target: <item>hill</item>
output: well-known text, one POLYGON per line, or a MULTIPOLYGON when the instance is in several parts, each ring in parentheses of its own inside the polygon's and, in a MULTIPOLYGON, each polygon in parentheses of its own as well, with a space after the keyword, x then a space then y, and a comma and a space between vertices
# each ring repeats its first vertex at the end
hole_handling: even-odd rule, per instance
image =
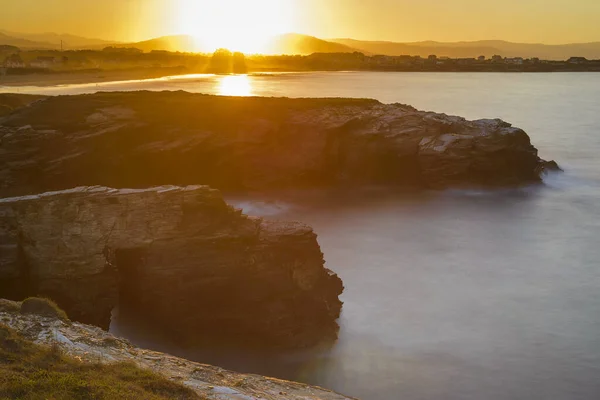
POLYGON ((324 40, 311 36, 293 33, 280 35, 273 38, 269 44, 267 50, 267 54, 298 54, 305 55, 315 53, 351 53, 359 50, 345 44, 332 42, 324 40))
MULTIPOLYGON (((454 58, 471 58, 483 55, 489 58, 495 54, 507 57, 538 58, 548 60, 565 60, 574 56, 585 57, 589 59, 600 59, 600 42, 555 45, 516 43, 498 40, 487 40, 464 42, 444 42, 428 41, 416 42, 366 41, 346 38, 325 40, 312 36, 294 33, 289 33, 273 37, 266 46, 265 54, 275 55, 282 54, 295 54, 306 55, 314 53, 350 53, 358 51, 368 55, 386 55, 393 56, 406 55, 426 57, 432 54, 454 58)), ((147 52, 157 50, 210 53, 215 50, 200 40, 189 35, 170 35, 133 43, 118 43, 101 39, 87 38, 69 34, 43 33, 36 34, 12 32, 0 29, 0 45, 13 45, 25 50, 38 49, 59 49, 62 41, 65 49, 90 49, 99 50, 107 46, 124 47, 134 47, 147 52)))
POLYGON ((442 42, 428 41, 407 43, 383 41, 365 41, 350 39, 331 39, 330 41, 358 49, 363 52, 395 56, 402 55, 408 55, 426 57, 432 54, 439 56, 447 56, 452 58, 475 57, 483 55, 489 58, 496 54, 506 57, 520 57, 529 58, 536 57, 549 60, 564 60, 574 56, 585 57, 589 59, 600 59, 600 42, 567 44, 563 45, 530 44, 522 43, 515 43, 497 40, 487 40, 467 42, 442 42))
MULTIPOLYGON (((327 41, 311 36, 292 33, 274 36, 266 46, 265 54, 298 54, 305 55, 315 53, 344 53, 358 51, 346 45, 327 41)), ((126 43, 115 45, 118 47, 134 47, 142 50, 146 52, 157 50, 212 53, 214 49, 205 44, 200 40, 188 35, 175 35, 173 36, 165 36, 135 43, 126 43)))
MULTIPOLYGON (((38 42, 26 39, 14 37, 0 32, 0 45, 6 45, 15 46, 21 49, 53 49, 58 47, 50 43, 44 42, 38 42)), ((60 44, 57 46, 60 47, 60 44)))
POLYGON ((65 49, 96 48, 103 47, 111 44, 115 42, 99 39, 89 38, 68 34, 59 34, 51 32, 41 33, 23 33, 0 30, 0 34, 2 34, 18 40, 25 40, 34 43, 32 47, 41 46, 45 46, 42 48, 60 48, 61 40, 65 49))
POLYGON ((175 51, 188 52, 203 51, 201 44, 193 37, 188 35, 175 35, 171 36, 165 36, 134 43, 126 43, 114 45, 112 46, 121 47, 134 47, 144 51, 144 52, 148 52, 156 50, 175 51))

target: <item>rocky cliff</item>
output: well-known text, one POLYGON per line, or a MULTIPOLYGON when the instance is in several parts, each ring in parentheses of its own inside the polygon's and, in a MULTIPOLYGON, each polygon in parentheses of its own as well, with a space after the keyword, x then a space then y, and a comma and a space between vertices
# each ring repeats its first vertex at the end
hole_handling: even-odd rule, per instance
POLYGON ((543 168, 556 166, 542 161, 524 131, 500 120, 467 121, 463 118, 421 111, 401 104, 385 105, 373 100, 346 99, 234 98, 175 92, 128 92, 45 98, 14 110, 0 120, 0 196, 14 196, 86 185, 101 185, 113 187, 147 187, 166 184, 206 184, 219 189, 236 190, 270 189, 313 186, 377 184, 433 188, 469 186, 507 186, 538 182, 543 168))
POLYGON ((66 323, 60 320, 32 314, 22 314, 18 312, 19 306, 17 302, 12 304, 0 299, 0 323, 5 324, 15 330, 29 340, 38 344, 59 346, 63 352, 87 364, 99 363, 132 362, 143 368, 151 370, 188 387, 195 391, 201 399, 220 400, 256 400, 261 399, 278 400, 353 400, 350 398, 319 387, 254 375, 240 374, 212 366, 193 362, 166 354, 143 349, 133 346, 127 341, 114 336, 95 327, 78 323, 66 323))
POLYGON ((202 186, 181 188, 171 186, 137 190, 119 190, 102 187, 86 187, 21 197, 0 199, 0 296, 19 299, 32 295, 44 295, 56 300, 72 319, 108 328, 111 310, 118 305, 141 316, 180 340, 219 340, 271 347, 305 347, 336 338, 341 304, 338 298, 343 289, 340 278, 324 267, 323 257, 312 228, 299 223, 271 222, 246 216, 226 204, 218 191, 202 186))

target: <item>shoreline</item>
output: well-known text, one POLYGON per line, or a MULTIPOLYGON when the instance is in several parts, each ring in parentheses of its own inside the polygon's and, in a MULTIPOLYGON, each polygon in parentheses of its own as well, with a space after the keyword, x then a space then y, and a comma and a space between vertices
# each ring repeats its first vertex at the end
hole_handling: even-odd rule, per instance
POLYGON ((45 87, 75 84, 102 83, 133 80, 155 79, 170 76, 177 76, 191 74, 195 72, 187 70, 168 68, 162 69, 146 69, 97 71, 83 72, 71 72, 44 74, 12 75, 0 76, 0 87, 21 87, 26 86, 45 87))
MULTIPOLYGON (((139 81, 171 77, 179 77, 190 75, 204 74, 203 72, 170 68, 156 69, 114 70, 86 72, 66 72, 39 74, 15 75, 0 76, 0 88, 40 87, 41 88, 68 85, 77 85, 99 83, 107 83, 133 81, 139 81)), ((497 73, 501 74, 538 73, 589 73, 600 72, 591 70, 583 71, 498 71, 430 70, 355 70, 342 69, 338 70, 259 70, 249 71, 246 75, 255 76, 268 76, 273 74, 300 73, 350 72, 399 73, 497 73)))

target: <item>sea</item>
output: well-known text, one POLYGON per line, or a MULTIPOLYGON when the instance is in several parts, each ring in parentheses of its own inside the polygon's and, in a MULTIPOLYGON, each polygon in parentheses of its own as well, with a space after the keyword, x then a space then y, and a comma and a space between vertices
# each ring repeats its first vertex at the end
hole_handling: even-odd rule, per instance
POLYGON ((193 75, 137 81, 43 87, 0 87, 0 92, 75 94, 100 91, 177 90, 224 95, 257 96, 374 98, 382 102, 409 104, 419 109, 463 116, 469 119, 501 118, 527 131, 542 158, 556 160, 565 172, 547 175, 543 184, 506 190, 456 190, 409 192, 377 188, 348 191, 311 191, 241 197, 230 194, 228 200, 253 215, 306 222, 314 227, 328 267, 340 275, 345 285, 339 339, 333 346, 304 352, 269 355, 210 348, 190 350, 173 347, 116 318, 111 329, 136 343, 243 372, 264 374, 319 385, 363 400, 600 400, 600 73, 429 73, 313 72, 223 76, 193 75))

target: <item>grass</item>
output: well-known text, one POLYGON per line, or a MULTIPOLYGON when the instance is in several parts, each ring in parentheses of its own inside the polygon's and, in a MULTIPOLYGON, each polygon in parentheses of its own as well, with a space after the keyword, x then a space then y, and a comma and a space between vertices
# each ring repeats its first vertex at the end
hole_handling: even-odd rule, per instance
POLYGON ((150 371, 142 369, 131 363, 105 364, 94 364, 84 363, 63 354, 58 345, 47 347, 37 345, 25 339, 6 325, 0 324, 0 399, 19 399, 26 400, 51 399, 55 400, 78 399, 116 400, 121 399, 146 399, 150 400, 165 399, 201 399, 194 391, 180 384, 171 381, 150 371))
POLYGON ((31 297, 26 299, 21 303, 20 310, 21 314, 33 314, 41 316, 50 318, 59 319, 65 322, 70 322, 70 321, 67 315, 55 302, 51 300, 46 298, 31 297))

